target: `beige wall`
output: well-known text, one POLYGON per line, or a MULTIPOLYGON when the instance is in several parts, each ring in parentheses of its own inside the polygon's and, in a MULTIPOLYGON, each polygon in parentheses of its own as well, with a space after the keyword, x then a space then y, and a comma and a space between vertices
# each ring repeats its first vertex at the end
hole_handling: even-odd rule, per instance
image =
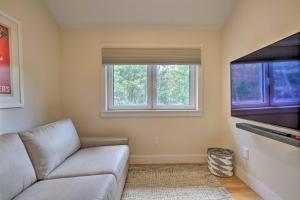
POLYGON ((0 0, 0 10, 20 21, 22 25, 23 51, 24 90, 25 98, 25 104, 24 108, 10 109, 0 109, 0 134, 2 133, 26 129, 35 125, 58 119, 61 115, 60 80, 60 35, 58 27, 48 12, 48 11, 44 4, 39 0, 0 0))
POLYGON ((124 136, 129 137, 130 141, 132 155, 162 155, 175 154, 204 155, 207 147, 212 146, 216 146, 220 144, 220 128, 221 90, 220 86, 221 82, 220 51, 220 32, 212 30, 204 30, 181 28, 183 29, 143 28, 138 28, 127 28, 83 29, 64 29, 62 35, 62 47, 63 107, 65 116, 69 116, 75 121, 81 135, 106 136, 124 136), (100 115, 101 104, 103 100, 102 80, 101 51, 101 46, 113 46, 169 46, 202 46, 202 53, 204 80, 204 115, 201 117, 160 117, 118 118, 102 118, 100 115), (154 137, 159 135, 160 141, 160 145, 154 145, 154 137))
MULTIPOLYGON (((230 83, 229 62, 235 59, 299 31, 300 31, 300 0, 239 0, 228 22, 225 27, 222 40, 223 42, 223 71, 222 92, 223 104, 222 117, 223 145, 232 148, 236 151, 237 157, 237 161, 239 175, 251 175, 244 179, 259 190, 264 189, 260 186, 259 188, 250 176, 255 178, 285 200, 299 200, 300 176, 300 149, 298 148, 252 134, 248 132, 239 130, 235 128, 235 123, 245 120, 240 120, 230 117, 230 83), (246 161, 242 159, 240 153, 243 146, 249 147, 250 151, 250 159, 246 161)), ((269 196, 265 199, 274 199, 274 197, 269 196)), ((271 127, 277 129, 276 127, 271 127)))

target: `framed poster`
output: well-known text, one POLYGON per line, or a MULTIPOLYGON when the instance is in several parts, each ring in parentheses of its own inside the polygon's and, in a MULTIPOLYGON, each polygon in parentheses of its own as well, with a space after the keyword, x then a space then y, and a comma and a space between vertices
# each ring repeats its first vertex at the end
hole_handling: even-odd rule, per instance
POLYGON ((0 11, 0 108, 8 108, 23 107, 23 101, 22 78, 22 68, 21 63, 22 59, 21 48, 21 28, 19 22, 0 11))

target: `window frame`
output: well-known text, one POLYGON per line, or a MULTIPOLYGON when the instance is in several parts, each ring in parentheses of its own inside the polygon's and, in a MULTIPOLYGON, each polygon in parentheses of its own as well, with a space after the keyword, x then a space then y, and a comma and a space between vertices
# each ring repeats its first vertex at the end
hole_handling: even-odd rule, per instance
POLYGON ((153 76, 156 76, 155 64, 148 64, 147 76, 148 82, 147 93, 148 91, 147 101, 147 105, 143 106, 113 106, 113 64, 108 65, 104 65, 104 104, 102 114, 103 117, 116 116, 181 116, 202 116, 202 88, 203 84, 199 85, 200 81, 202 84, 202 70, 200 64, 190 64, 191 69, 190 72, 190 105, 182 106, 173 105, 167 106, 161 105, 157 105, 156 88, 156 78, 153 76))

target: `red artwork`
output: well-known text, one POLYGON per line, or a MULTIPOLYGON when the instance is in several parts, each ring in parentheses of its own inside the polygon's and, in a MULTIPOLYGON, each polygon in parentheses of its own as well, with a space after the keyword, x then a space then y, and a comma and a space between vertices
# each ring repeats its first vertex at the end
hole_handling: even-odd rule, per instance
POLYGON ((10 94, 12 93, 11 88, 10 61, 9 39, 9 35, 8 28, 4 26, 0 25, 0 95, 3 94, 10 94))

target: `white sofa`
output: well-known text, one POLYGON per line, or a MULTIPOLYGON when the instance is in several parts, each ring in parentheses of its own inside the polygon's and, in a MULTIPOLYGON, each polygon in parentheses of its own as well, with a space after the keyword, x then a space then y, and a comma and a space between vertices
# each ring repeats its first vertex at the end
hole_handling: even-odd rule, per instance
POLYGON ((129 153, 128 140, 121 138, 79 138, 71 120, 66 119, 20 133, 11 133, 0 136, 0 200, 107 200, 120 200, 127 175, 129 153))

